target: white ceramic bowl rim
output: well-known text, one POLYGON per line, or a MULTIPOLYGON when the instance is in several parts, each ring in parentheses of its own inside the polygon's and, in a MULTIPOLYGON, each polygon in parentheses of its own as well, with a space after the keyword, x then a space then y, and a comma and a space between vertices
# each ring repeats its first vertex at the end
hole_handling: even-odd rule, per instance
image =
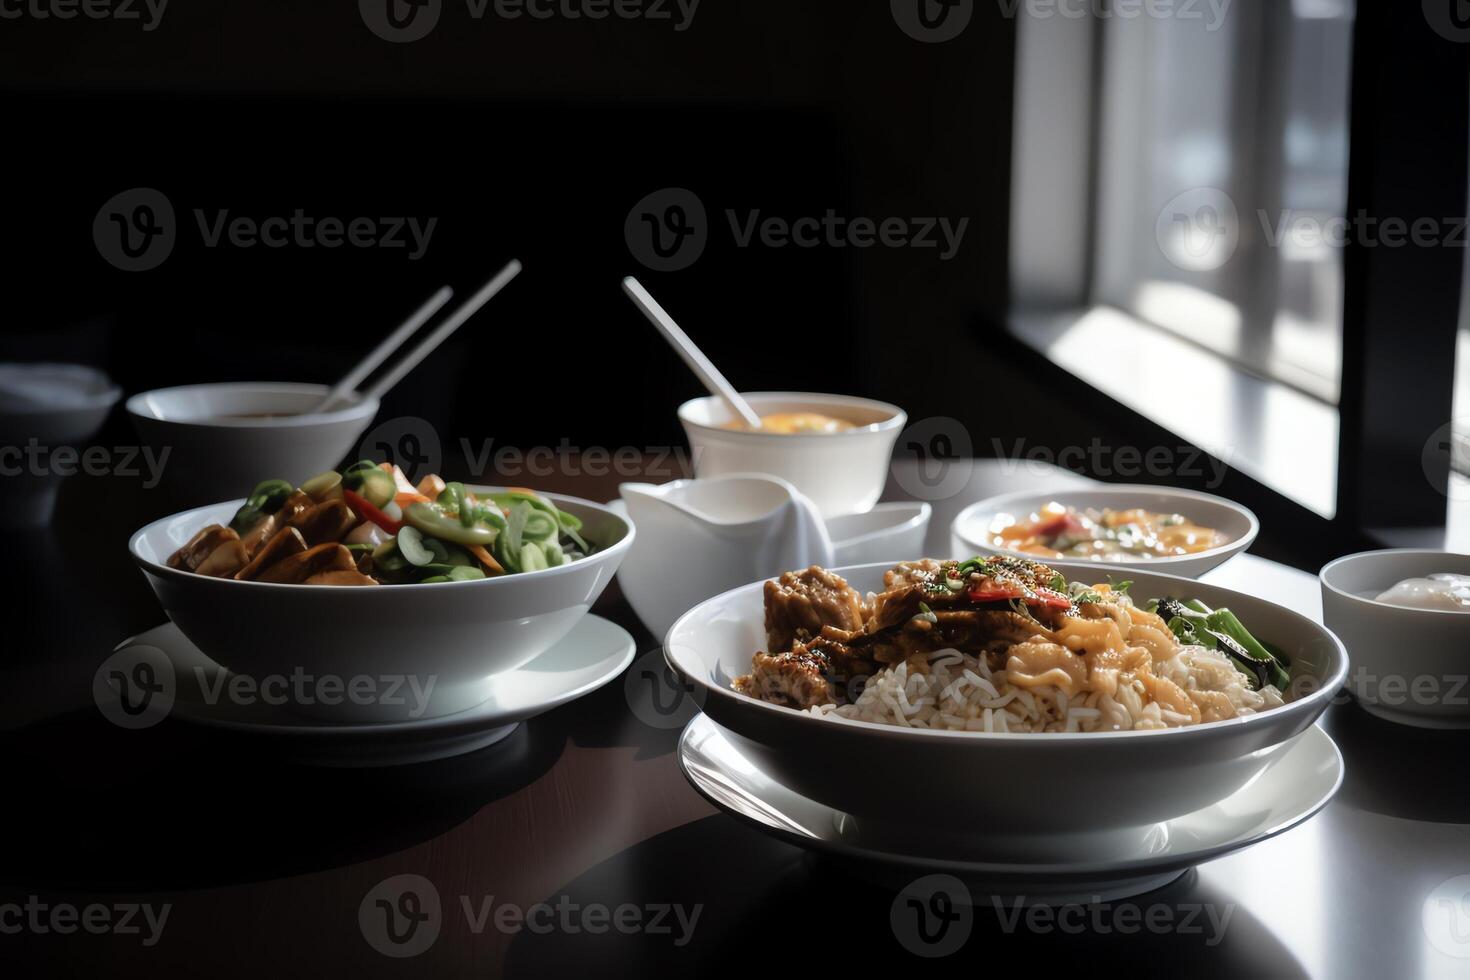
MULTIPOLYGON (((1383 610, 1393 610, 1400 613, 1453 617, 1470 617, 1470 613, 1462 611, 1405 606, 1381 601, 1342 589, 1329 580, 1329 574, 1349 564, 1365 563, 1381 557, 1396 556, 1429 558, 1439 556, 1470 560, 1470 555, 1433 549, 1381 549, 1354 553, 1335 559, 1323 567, 1319 573, 1319 579, 1324 587, 1334 593, 1364 607, 1383 610)), ((1397 581, 1388 583, 1381 588, 1386 590, 1394 585, 1397 581)))
POLYGON ((767 401, 795 402, 815 411, 825 408, 838 412, 845 408, 860 408, 887 414, 879 421, 838 432, 785 434, 743 429, 731 429, 705 423, 691 417, 692 406, 720 402, 720 398, 710 395, 693 398, 680 405, 677 415, 683 423, 706 432, 742 438, 791 440, 812 439, 837 439, 888 431, 902 427, 907 421, 906 413, 899 407, 890 403, 854 396, 805 392, 740 392, 742 396, 760 413, 758 402, 767 401))
POLYGON ((328 411, 270 417, 238 418, 207 416, 188 418, 163 415, 156 411, 150 403, 150 397, 190 393, 210 394, 231 392, 265 394, 316 394, 324 396, 330 391, 329 385, 289 382, 219 382, 154 389, 133 395, 127 400, 126 409, 132 415, 166 424, 205 427, 272 429, 315 425, 361 419, 376 414, 379 404, 378 398, 367 398, 354 391, 344 396, 346 404, 328 411))
MULTIPOLYGON (((623 528, 623 534, 616 542, 576 561, 545 569, 457 582, 396 584, 356 590, 380 596, 385 588, 395 594, 425 590, 495 588, 498 583, 544 580, 571 573, 588 563, 595 563, 628 551, 637 532, 631 520, 606 506, 580 498, 543 492, 544 497, 558 504, 565 503, 592 510, 614 521, 623 528)), ((319 594, 329 586, 248 581, 204 576, 167 566, 142 555, 138 549, 142 539, 160 526, 227 505, 237 508, 245 502, 241 499, 206 505, 188 510, 151 522, 134 533, 129 540, 129 550, 136 562, 146 571, 164 578, 175 578, 194 583, 219 583, 215 587, 261 589, 319 594)), ((337 587, 336 592, 353 591, 352 587, 337 587)), ((472 490, 483 489, 478 485, 466 485, 472 490)))
POLYGON ((103 383, 103 387, 86 395, 80 400, 72 404, 56 405, 40 404, 5 408, 0 414, 7 416, 58 415, 69 412, 94 410, 110 407, 122 398, 122 389, 104 372, 89 365, 47 361, 30 363, 24 362, 4 362, 11 366, 40 369, 61 367, 70 369, 81 368, 94 374, 97 381, 103 383))
MULTIPOLYGON (((1227 553, 1246 550, 1259 534, 1260 526, 1258 518, 1248 507, 1223 497, 1189 489, 1141 484, 1101 484, 1095 487, 1080 486, 1061 489, 1050 495, 1060 503, 1067 504, 1065 497, 1082 493, 1149 493, 1225 507, 1242 517, 1249 523, 1246 533, 1214 548, 1186 555, 1145 558, 1126 556, 1119 559, 1099 560, 1091 563, 1101 566, 1126 566, 1142 570, 1200 561, 1227 553)), ((962 524, 977 515, 985 514, 993 518, 1014 502, 1048 496, 1045 491, 1028 490, 1009 493, 980 501, 966 508, 957 516, 953 525, 955 536, 969 546, 974 546, 959 530, 962 524)), ((987 548, 997 552, 1039 561, 1038 556, 986 544, 987 548)), ((1068 558, 1051 560, 1057 562, 1089 560, 1068 558)))
POLYGON ((932 505, 927 502, 905 502, 881 503, 875 506, 874 510, 851 515, 842 515, 827 521, 829 534, 833 531, 832 524, 849 517, 866 517, 886 507, 895 514, 912 513, 902 520, 849 537, 833 540, 834 547, 850 547, 911 531, 929 521, 932 516, 932 505))
MULTIPOLYGON (((1302 698, 1266 712, 1179 728, 1117 732, 1005 733, 915 729, 858 720, 822 717, 756 699, 682 669, 675 658, 673 639, 687 622, 709 605, 762 583, 749 583, 710 599, 682 615, 670 629, 664 642, 665 658, 675 673, 703 688, 710 695, 729 699, 737 705, 774 713, 797 724, 830 726, 839 725, 860 736, 906 739, 921 743, 967 742, 976 743, 1003 742, 1016 745, 1035 745, 1038 752, 1057 744, 1092 744, 1139 738, 1204 739, 1225 728, 1266 724, 1287 714, 1315 714, 1319 704, 1333 698, 1348 676, 1348 655, 1342 642, 1332 631, 1286 606, 1276 607, 1329 639, 1337 655, 1337 667, 1321 686, 1302 698)), ((844 578, 865 572, 886 570, 894 566, 890 561, 831 569, 844 578)), ((1178 582, 1182 590, 1196 589, 1202 584, 1193 579, 1162 574, 1158 577, 1178 582)), ((1055 563, 1073 568, 1093 563, 1055 563)))

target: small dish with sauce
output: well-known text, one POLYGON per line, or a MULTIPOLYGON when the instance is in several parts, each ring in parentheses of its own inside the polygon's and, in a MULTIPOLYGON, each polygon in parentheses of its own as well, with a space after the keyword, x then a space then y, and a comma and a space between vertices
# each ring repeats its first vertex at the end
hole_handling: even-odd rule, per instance
POLYGON ((1164 573, 1196 578, 1250 547, 1259 530, 1259 522, 1249 509, 1223 498, 1184 489, 1138 485, 1110 485, 1084 489, 1072 488, 1044 492, 1026 491, 994 497, 968 507, 958 515, 951 530, 954 553, 1006 554, 1038 560, 1092 561, 1123 566, 1146 567, 1164 573))
POLYGON ((1397 549, 1356 553, 1327 564, 1320 572, 1325 624, 1343 639, 1353 663, 1346 686, 1365 710, 1389 721, 1421 728, 1470 729, 1470 608, 1465 603, 1462 586, 1447 577, 1470 577, 1470 555, 1431 550, 1397 549))
POLYGON ((741 473, 764 473, 786 480, 815 502, 824 519, 866 512, 877 502, 885 486, 894 443, 908 421, 902 409, 889 403, 850 396, 812 393, 761 392, 741 394, 764 422, 759 431, 746 427, 719 398, 700 397, 682 404, 677 412, 690 442, 696 475, 703 479, 741 473))

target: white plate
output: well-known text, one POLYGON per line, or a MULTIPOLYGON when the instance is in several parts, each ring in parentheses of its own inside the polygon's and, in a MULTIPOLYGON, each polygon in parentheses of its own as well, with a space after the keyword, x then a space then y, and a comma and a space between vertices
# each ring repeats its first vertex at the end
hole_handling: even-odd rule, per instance
MULTIPOLYGON (((924 837, 922 813, 902 826, 889 827, 873 820, 863 821, 799 795, 762 772, 707 715, 698 714, 685 729, 678 748, 681 768, 693 787, 717 807, 789 843, 851 861, 886 884, 901 885, 921 875, 946 872, 964 880, 978 893, 1010 896, 1024 894, 1029 899, 1060 904, 1114 900, 1161 887, 1195 865, 1278 835, 1315 814, 1331 800, 1342 783, 1344 768, 1340 751, 1321 727, 1311 726, 1289 743, 1253 781, 1219 803, 1154 826, 1145 843, 1134 852, 1092 862, 1074 861, 1017 863, 1001 854, 965 853, 924 837)), ((1044 849, 1044 840, 1027 850, 1044 849)))
POLYGON ((634 658, 637 645, 625 629, 595 615, 587 615, 558 643, 525 666, 494 676, 492 695, 480 705, 452 715, 388 723, 333 723, 262 702, 238 703, 222 697, 209 701, 200 679, 213 686, 222 667, 210 660, 170 622, 124 641, 117 649, 142 645, 162 649, 174 668, 175 694, 169 716, 184 721, 250 735, 281 739, 288 743, 288 754, 300 761, 330 766, 376 766, 412 763, 450 757, 483 748, 509 735, 517 724, 594 691, 622 673, 634 658))
MULTIPOLYGON (((1053 501, 1081 510, 1089 508, 1121 510, 1140 508, 1158 513, 1179 513, 1201 526, 1213 528, 1227 536, 1226 544, 1196 554, 1155 558, 1128 555, 1097 563, 1104 566, 1125 566, 1131 569, 1196 578, 1248 549, 1259 533, 1259 521, 1248 508, 1221 497, 1185 489, 1145 485, 1101 485, 1089 488, 1056 488, 1046 491, 1027 490, 983 500, 961 511, 952 524, 952 548, 968 557, 973 554, 1010 554, 1037 557, 990 545, 988 530, 995 518, 1005 514, 1021 520, 1053 501)), ((1078 561, 1087 559, 1067 558, 1058 561, 1078 561)))

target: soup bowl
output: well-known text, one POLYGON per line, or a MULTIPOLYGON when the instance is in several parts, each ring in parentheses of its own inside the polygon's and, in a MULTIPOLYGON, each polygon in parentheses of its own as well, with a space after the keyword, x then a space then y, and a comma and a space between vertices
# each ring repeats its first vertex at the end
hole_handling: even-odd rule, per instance
POLYGON ((1326 565, 1320 573, 1325 622, 1344 638, 1355 664, 1347 688, 1369 713, 1397 723, 1426 728, 1470 728, 1470 612, 1404 607, 1378 601, 1375 597, 1405 579, 1447 573, 1470 575, 1470 555, 1428 550, 1393 549, 1344 556, 1326 565))
POLYGON ((784 434, 730 427, 739 421, 720 398, 700 397, 684 403, 677 411, 690 443, 696 475, 702 478, 744 473, 764 473, 786 480, 815 503, 824 519, 868 511, 877 502, 884 488, 894 444, 907 422, 907 416, 899 407, 883 402, 849 396, 789 392, 742 393, 758 415, 795 412, 819 413, 851 423, 855 427, 841 432, 784 434))
POLYGON ((337 466, 355 447, 379 409, 378 400, 352 392, 341 406, 322 413, 313 410, 330 390, 325 385, 270 382, 204 384, 147 391, 130 397, 125 405, 142 440, 158 453, 168 450, 162 484, 169 499, 179 505, 200 504, 246 492, 264 477, 279 477, 297 483, 337 466))
POLYGON ((603 506, 573 497, 545 494, 557 507, 583 520, 585 537, 600 549, 587 557, 554 568, 463 582, 345 587, 278 584, 210 577, 167 567, 166 559, 206 524, 227 524, 243 501, 214 504, 155 521, 135 533, 128 544, 133 557, 171 620, 202 652, 234 674, 249 677, 260 690, 285 691, 286 707, 308 714, 344 721, 396 721, 446 715, 478 705, 490 697, 492 676, 524 666, 566 636, 609 584, 635 537, 632 523, 603 506), (365 695, 348 697, 353 682, 365 695))
MULTIPOLYGON (((934 731, 819 716, 757 700, 730 689, 733 678, 749 672, 752 654, 766 646, 760 581, 710 599, 683 616, 667 634, 665 657, 711 719, 727 729, 742 751, 772 777, 798 793, 857 817, 912 824, 915 834, 985 842, 1014 857, 1055 858, 1060 850, 1084 855, 1138 846, 1158 823, 1217 803, 1246 784, 1321 715, 1348 671, 1343 644, 1328 630, 1299 613, 1256 597, 1174 576, 1137 572, 1130 593, 1140 601, 1162 596, 1197 597, 1213 607, 1230 607, 1256 636, 1275 643, 1292 658, 1296 699, 1279 708, 1233 719, 1159 731, 1036 734, 934 731)), ((879 591, 888 562, 836 569, 858 592, 879 591)), ((1072 579, 1093 581, 1100 569, 1093 563, 1054 564, 1072 579)))

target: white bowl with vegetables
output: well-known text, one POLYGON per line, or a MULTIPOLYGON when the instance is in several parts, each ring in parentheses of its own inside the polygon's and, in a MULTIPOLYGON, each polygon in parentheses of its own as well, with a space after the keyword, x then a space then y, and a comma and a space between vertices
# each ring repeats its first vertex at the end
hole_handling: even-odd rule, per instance
POLYGON ((221 689, 225 698, 247 691, 305 713, 344 721, 397 721, 453 714, 486 701, 493 675, 521 667, 561 640, 593 604, 616 572, 634 537, 632 522, 601 505, 573 497, 445 483, 432 475, 413 487, 399 472, 366 462, 295 485, 265 480, 248 498, 189 510, 149 524, 131 536, 130 550, 172 621, 209 657, 250 682, 221 689))
POLYGON ((966 507, 953 521, 951 542, 955 554, 1013 555, 1045 561, 1089 561, 1196 578, 1248 549, 1259 533, 1259 521, 1248 508, 1222 497, 1186 489, 1145 485, 1103 485, 1095 487, 1016 492, 991 498, 966 507))

